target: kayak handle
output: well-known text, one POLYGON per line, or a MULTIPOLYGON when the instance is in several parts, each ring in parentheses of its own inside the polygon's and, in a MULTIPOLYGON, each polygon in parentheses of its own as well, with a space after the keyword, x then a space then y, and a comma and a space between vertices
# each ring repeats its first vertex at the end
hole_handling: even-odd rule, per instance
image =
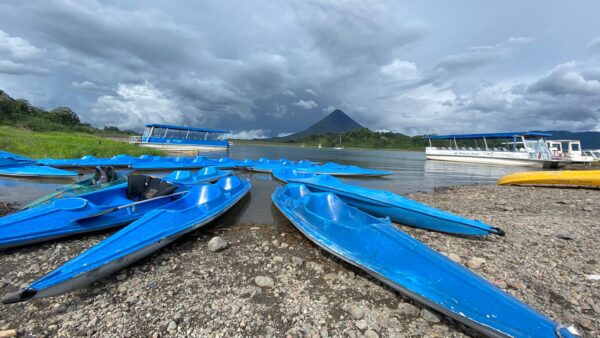
POLYGON ((506 235, 505 231, 498 227, 490 227, 496 231, 496 235, 500 236, 504 236, 506 235))
POLYGON ((85 216, 74 220, 74 222, 77 222, 97 217, 116 211, 130 207, 138 205, 157 200, 169 197, 173 197, 187 193, 189 191, 178 192, 173 194, 161 196, 140 201, 107 209, 101 211, 95 214, 85 216))

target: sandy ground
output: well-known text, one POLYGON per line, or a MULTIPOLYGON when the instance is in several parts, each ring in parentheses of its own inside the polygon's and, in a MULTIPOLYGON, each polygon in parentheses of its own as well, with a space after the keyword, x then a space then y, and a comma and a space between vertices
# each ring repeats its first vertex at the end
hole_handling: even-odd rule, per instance
MULTIPOLYGON (((15 329, 23 336, 155 336, 249 336, 450 337, 477 336, 473 331, 400 295, 359 270, 335 258, 309 242, 288 222, 274 226, 245 225, 232 228, 218 221, 214 225, 196 232, 109 278, 62 296, 10 305, 0 305, 0 330, 15 329), (227 248, 216 253, 208 249, 208 241, 217 235, 229 243, 227 248)), ((506 231, 506 237, 468 238, 398 226, 403 230, 440 252, 463 264, 503 289, 561 323, 574 326, 586 337, 600 336, 600 281, 591 280, 586 276, 600 274, 600 190, 481 186, 446 188, 429 194, 423 193, 410 196, 417 200, 465 216, 485 221, 506 231)), ((0 254, 0 294, 12 291, 38 278, 109 235, 97 234, 7 251, 0 254)))

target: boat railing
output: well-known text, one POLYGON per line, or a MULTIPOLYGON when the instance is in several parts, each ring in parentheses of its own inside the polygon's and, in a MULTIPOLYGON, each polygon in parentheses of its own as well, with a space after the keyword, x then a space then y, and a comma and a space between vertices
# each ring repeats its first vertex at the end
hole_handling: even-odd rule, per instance
POLYGON ((141 143, 142 141, 142 136, 137 135, 135 136, 130 136, 129 144, 130 143, 141 143))

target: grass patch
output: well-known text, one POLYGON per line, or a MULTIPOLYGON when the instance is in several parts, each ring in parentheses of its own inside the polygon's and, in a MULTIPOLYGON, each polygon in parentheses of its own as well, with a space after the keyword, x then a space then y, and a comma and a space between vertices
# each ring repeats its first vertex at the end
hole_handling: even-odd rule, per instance
POLYGON ((48 157, 57 158, 77 158, 88 154, 98 157, 110 157, 119 154, 126 154, 134 156, 138 156, 143 154, 158 155, 164 155, 163 152, 126 143, 110 140, 86 133, 66 132, 34 132, 29 130, 6 126, 0 126, 0 149, 21 155, 34 158, 44 158, 48 157))

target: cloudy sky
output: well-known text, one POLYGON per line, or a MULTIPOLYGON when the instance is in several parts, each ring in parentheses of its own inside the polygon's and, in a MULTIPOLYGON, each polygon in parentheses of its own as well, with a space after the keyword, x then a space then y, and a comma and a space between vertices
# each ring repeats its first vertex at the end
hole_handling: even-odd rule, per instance
POLYGON ((377 130, 389 130, 408 134, 500 131, 537 129, 600 130, 600 1, 379 1, 354 0, 257 1, 103 1, 81 0, 0 1, 0 89, 42 107, 69 106, 94 126, 114 125, 138 130, 144 123, 170 123, 231 129, 243 137, 272 136, 301 130, 338 107, 365 126, 377 130))

